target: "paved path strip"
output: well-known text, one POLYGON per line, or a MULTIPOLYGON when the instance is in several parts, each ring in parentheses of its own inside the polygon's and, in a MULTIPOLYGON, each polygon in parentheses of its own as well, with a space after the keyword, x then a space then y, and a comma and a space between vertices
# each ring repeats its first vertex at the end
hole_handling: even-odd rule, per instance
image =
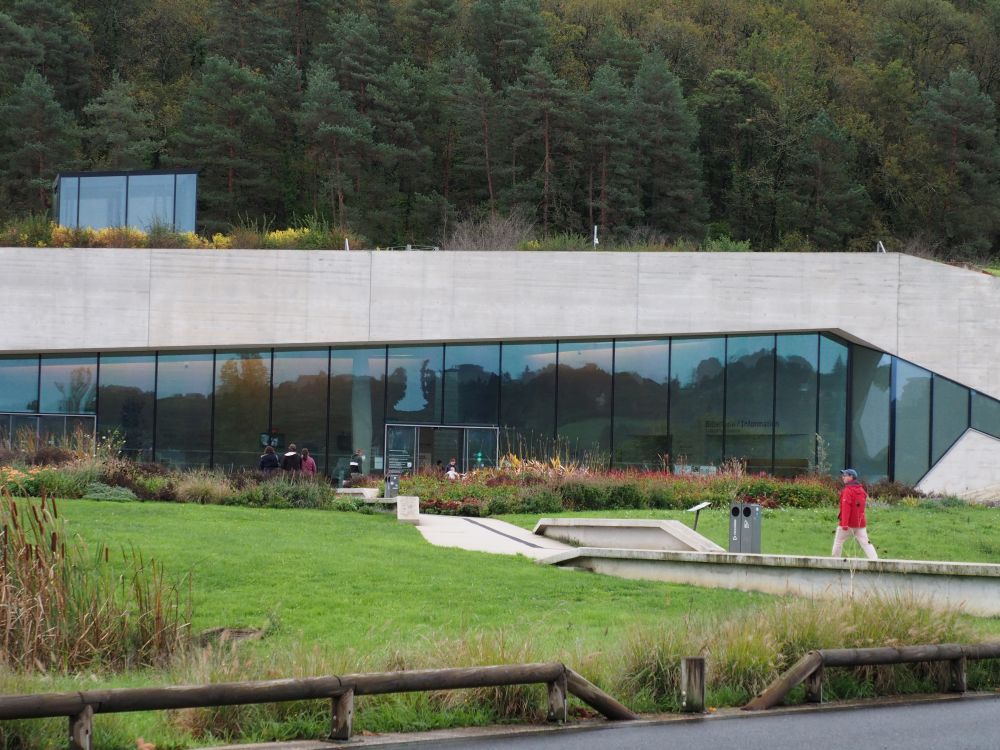
POLYGON ((521 554, 533 559, 541 559, 562 551, 572 549, 570 545, 549 538, 536 535, 527 530, 509 523, 490 518, 473 518, 421 514, 418 529, 428 542, 437 546, 454 547, 472 551, 514 555, 521 554))

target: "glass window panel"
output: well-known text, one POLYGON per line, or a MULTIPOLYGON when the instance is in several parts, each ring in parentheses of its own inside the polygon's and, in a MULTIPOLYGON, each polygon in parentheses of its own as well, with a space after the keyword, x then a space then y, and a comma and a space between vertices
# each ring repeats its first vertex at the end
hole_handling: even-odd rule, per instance
POLYGON ((279 437, 279 447, 284 448, 294 443, 299 451, 306 447, 317 464, 318 472, 325 472, 328 374, 328 349, 299 351, 275 351, 272 380, 273 386, 271 423, 272 437, 279 437))
POLYGON ((196 202, 197 174, 176 174, 176 192, 174 226, 177 232, 194 232, 196 228, 196 202))
POLYGON ((88 356, 58 356, 42 357, 41 365, 40 411, 52 413, 94 413, 96 408, 97 360, 96 355, 88 356))
POLYGON ((723 412, 725 357, 725 339, 721 337, 707 338, 673 338, 671 345, 671 389, 670 393, 671 459, 679 473, 689 470, 712 471, 722 460, 723 438, 723 412))
POLYGON ((0 412, 23 412, 38 411, 38 392, 39 358, 36 354, 28 356, 12 356, 0 357, 0 412))
POLYGON ((64 177, 59 180, 58 202, 58 223, 63 226, 76 228, 79 197, 79 177, 64 177))
POLYGON ((557 410, 558 418, 558 434, 561 444, 567 448, 569 457, 607 467, 609 459, 611 428, 613 343, 609 341, 598 342, 561 342, 558 348, 557 410))
POLYGON ((891 356, 861 346, 853 345, 852 353, 851 463, 862 478, 868 481, 877 481, 888 477, 890 388, 891 356))
POLYGON ((973 390, 972 395, 972 427, 995 437, 1000 437, 1000 402, 973 390))
POLYGON ((156 460, 177 467, 209 466, 211 462, 211 440, 214 355, 210 352, 160 354, 158 362, 156 404, 156 460))
POLYGON ((819 340, 817 334, 797 335, 777 336, 775 432, 775 448, 774 473, 779 476, 794 476, 806 473, 815 463, 817 423, 817 411, 819 340))
POLYGON ((142 355, 102 355, 100 359, 98 431, 103 436, 117 431, 124 440, 123 451, 134 458, 147 461, 152 458, 155 376, 155 354, 142 355))
POLYGON ((448 344, 445 348, 445 362, 443 395, 444 405, 444 423, 449 424, 497 424, 498 416, 500 344, 448 344))
POLYGON ((441 419, 441 400, 443 352, 443 345, 388 347, 387 403, 389 420, 406 422, 439 423, 441 419))
POLYGON ((968 421, 969 390, 957 383, 937 375, 933 375, 932 464, 937 462, 969 426, 968 421))
POLYGON ((215 419, 213 464, 226 469, 258 466, 261 451, 260 434, 268 432, 270 384, 270 351, 241 351, 237 352, 218 352, 215 365, 215 419))
POLYGON ((383 472, 384 413, 386 348, 379 348, 333 349, 331 353, 330 378, 330 417, 329 474, 341 480, 347 477, 351 455, 359 448, 364 456, 361 465, 362 473, 383 472))
POLYGON ((669 431, 669 384, 670 340, 648 340, 620 341, 615 343, 614 376, 614 464, 621 467, 634 466, 650 469, 662 467, 670 452, 669 431))
POLYGON ((556 343, 502 344, 501 402, 501 453, 512 452, 521 457, 549 458, 553 455, 555 426, 555 389, 556 343))
POLYGON ((774 357, 775 337, 771 335, 758 336, 732 336, 728 338, 727 355, 725 451, 728 457, 745 460, 748 471, 756 473, 772 471, 772 439, 774 415, 774 357))
POLYGON ((171 174, 156 174, 154 175, 131 175, 128 179, 128 187, 127 222, 128 226, 148 231, 154 224, 172 229, 174 221, 174 186, 175 176, 171 174))
POLYGON ((895 481, 916 485, 929 468, 930 438, 931 375, 928 371, 897 359, 895 383, 895 416, 894 477, 895 481))
POLYGON ((845 467, 847 424, 848 346, 840 340, 825 334, 820 335, 819 417, 817 449, 818 457, 818 465, 821 469, 834 473, 845 467))
POLYGON ((79 226, 97 229, 107 227, 123 226, 125 222, 126 186, 126 176, 80 177, 79 214, 79 226))

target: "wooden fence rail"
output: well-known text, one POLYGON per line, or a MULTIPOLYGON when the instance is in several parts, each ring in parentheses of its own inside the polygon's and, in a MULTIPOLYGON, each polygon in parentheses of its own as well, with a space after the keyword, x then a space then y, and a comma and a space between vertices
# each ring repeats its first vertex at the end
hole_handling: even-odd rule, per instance
POLYGON ((548 720, 565 722, 567 714, 567 694, 572 694, 611 720, 629 720, 638 718, 636 714, 562 663, 535 663, 530 664, 338 675, 310 678, 149 688, 130 688, 30 695, 0 696, 0 720, 67 716, 69 720, 69 746, 71 750, 90 750, 92 721, 95 714, 263 703, 316 699, 331 699, 331 739, 350 739, 354 696, 434 690, 446 690, 526 684, 546 684, 548 688, 548 720))
POLYGON ((1000 643, 978 644, 947 644, 908 646, 897 648, 884 647, 848 649, 824 649, 808 652, 745 706, 743 710, 765 710, 778 704, 799 684, 806 682, 806 700, 810 702, 821 702, 825 667, 850 667, 938 661, 948 661, 951 667, 949 690, 953 692, 965 692, 967 684, 966 673, 966 664, 968 660, 1000 658, 1000 643))

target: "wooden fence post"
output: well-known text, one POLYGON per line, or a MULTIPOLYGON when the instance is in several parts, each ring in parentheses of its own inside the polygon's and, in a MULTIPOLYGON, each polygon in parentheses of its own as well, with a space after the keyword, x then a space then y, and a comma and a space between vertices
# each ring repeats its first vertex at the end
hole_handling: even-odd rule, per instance
POLYGON ((93 707, 87 704, 80 713, 69 717, 69 746, 70 750, 91 750, 92 744, 92 727, 93 707))
POLYGON ((821 665, 810 675, 805 680, 806 701, 814 703, 823 703, 823 691, 824 667, 821 665))
POLYGON ((331 699, 331 728, 330 739, 337 740, 347 740, 351 739, 354 704, 354 692, 352 688, 331 699))
POLYGON ((567 693, 566 676, 564 672, 557 680, 547 683, 548 695, 548 708, 547 721, 563 723, 567 722, 567 693))
POLYGON ((950 669, 950 683, 949 688, 950 692, 963 693, 967 692, 967 661, 965 655, 960 658, 949 661, 950 669))
POLYGON ((681 708, 683 712, 692 713, 700 713, 705 711, 705 657, 684 657, 681 662, 681 708))

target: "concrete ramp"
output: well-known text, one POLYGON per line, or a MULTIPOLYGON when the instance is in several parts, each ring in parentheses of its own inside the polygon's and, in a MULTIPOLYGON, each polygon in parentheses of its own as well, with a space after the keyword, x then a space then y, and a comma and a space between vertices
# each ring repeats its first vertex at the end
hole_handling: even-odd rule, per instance
POLYGON ((678 521, 669 520, 602 519, 598 518, 543 518, 534 527, 534 534, 580 547, 656 550, 686 552, 725 552, 723 548, 678 521))

